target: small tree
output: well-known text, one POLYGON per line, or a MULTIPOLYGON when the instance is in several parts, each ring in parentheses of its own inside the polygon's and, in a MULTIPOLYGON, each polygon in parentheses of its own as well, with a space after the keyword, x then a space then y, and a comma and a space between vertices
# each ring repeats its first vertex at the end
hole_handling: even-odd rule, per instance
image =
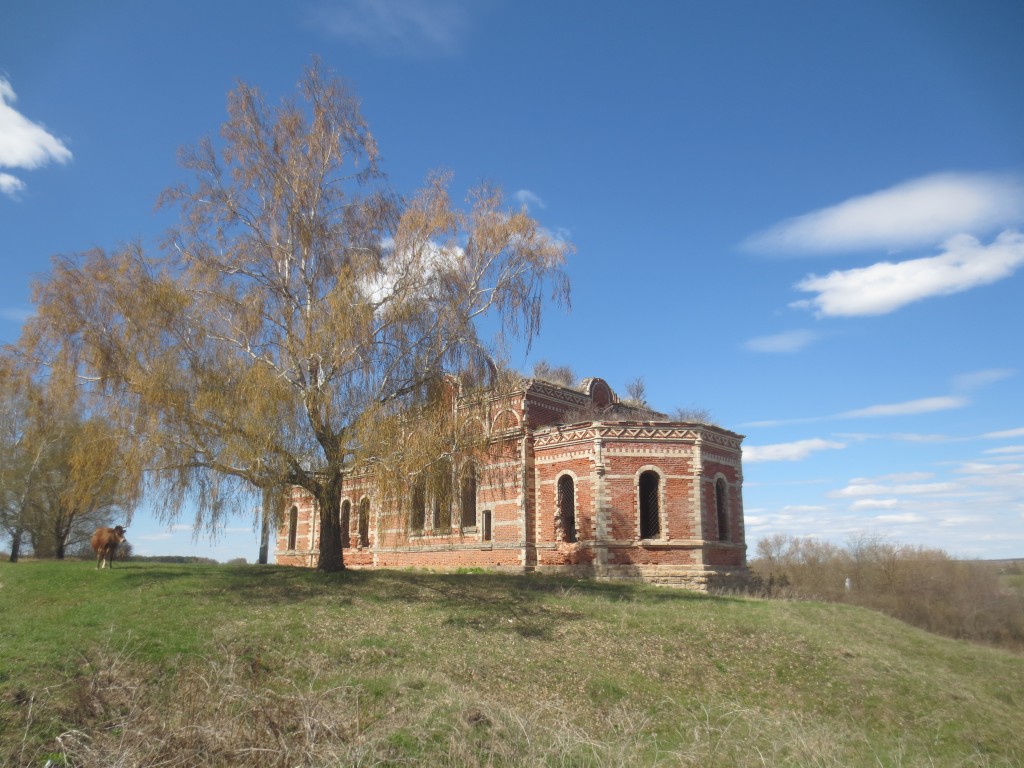
POLYGON ((114 513, 126 514, 134 503, 133 487, 125 483, 120 469, 121 453, 115 430, 100 415, 82 416, 73 387, 59 377, 39 380, 23 355, 9 348, 0 361, 0 491, 3 501, 0 513, 12 542, 11 560, 17 560, 23 535, 29 536, 35 556, 63 559, 68 547, 87 540, 96 526, 107 524, 114 513))
POLYGON ((447 466, 444 459, 479 446, 482 436, 462 427, 445 376, 460 371, 479 384, 493 383, 504 341, 514 337, 529 339, 537 332, 546 298, 568 299, 568 282, 560 269, 569 246, 550 237, 527 213, 505 210, 500 192, 485 186, 470 192, 467 212, 456 208, 448 195, 449 177, 436 174, 412 200, 402 200, 383 187, 375 142, 348 88, 313 65, 299 84, 303 102, 287 101, 272 110, 256 88, 242 84, 230 95, 220 149, 207 140, 182 155, 196 181, 167 191, 162 201, 181 209, 182 222, 155 256, 136 246, 56 260, 52 276, 36 285, 37 316, 29 331, 38 354, 71 367, 133 446, 123 469, 147 480, 165 517, 173 517, 187 498, 196 500, 199 524, 216 525, 226 511, 246 509, 255 489, 305 488, 315 500, 320 515, 319 569, 343 568, 339 512, 343 482, 353 466, 373 466, 379 480, 396 488, 414 473, 447 466), (498 330, 493 340, 479 335, 483 323, 498 330))
POLYGON ((25 535, 33 525, 33 513, 40 488, 39 480, 44 469, 49 443, 43 434, 34 427, 39 410, 32 397, 34 391, 28 378, 23 376, 8 354, 0 358, 0 527, 11 540, 10 562, 18 562, 25 535))
POLYGON ((647 407, 646 392, 646 386, 642 377, 637 377, 626 384, 627 403, 637 407, 647 407))
POLYGON ((52 444, 40 482, 41 487, 37 496, 32 531, 33 547, 37 556, 63 559, 69 546, 88 541, 96 527, 109 524, 116 517, 126 518, 134 502, 130 490, 123 481, 119 447, 116 437, 104 419, 98 416, 82 419, 72 411, 62 416, 59 426, 59 434, 52 444))
POLYGON ((670 418, 674 421, 689 422, 707 425, 715 425, 716 423, 708 409, 697 407, 690 407, 686 408, 678 407, 672 411, 670 418))
POLYGON ((576 385, 578 378, 574 370, 568 366, 554 366, 547 361, 542 359, 535 363, 533 367, 533 377, 553 383, 562 385, 566 387, 572 387, 576 385))

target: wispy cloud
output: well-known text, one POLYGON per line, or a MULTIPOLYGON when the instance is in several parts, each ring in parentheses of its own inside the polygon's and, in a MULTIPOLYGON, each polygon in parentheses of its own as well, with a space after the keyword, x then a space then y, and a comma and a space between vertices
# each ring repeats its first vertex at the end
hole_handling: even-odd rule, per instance
POLYGON ((881 478, 875 480, 864 478, 854 478, 844 488, 831 492, 829 496, 841 498, 852 497, 898 496, 903 495, 942 494, 960 490, 961 486, 951 482, 900 482, 891 479, 881 478))
POLYGON ((894 509, 898 507, 899 503, 898 499, 894 498, 887 498, 885 499, 859 499, 850 505, 851 511, 876 510, 883 510, 894 509))
POLYGON ((515 192, 513 196, 521 205, 528 209, 535 208, 543 209, 546 207, 542 199, 532 191, 522 189, 515 192))
POLYGON ((837 433, 837 437, 841 439, 856 442, 864 442, 870 440, 889 440, 901 442, 922 443, 944 443, 964 441, 971 438, 955 437, 941 434, 903 433, 837 433))
POLYGON ((986 439, 998 439, 1020 437, 1024 437, 1024 427, 986 433, 982 437, 986 439))
POLYGON ((999 448, 989 449, 983 451, 984 454, 989 455, 1009 455, 1014 456, 1018 454, 1024 455, 1024 445, 1012 445, 999 448))
POLYGON ((844 443, 817 438, 811 438, 797 441, 759 446, 743 446, 743 460, 747 463, 753 463, 775 461, 797 461, 802 460, 814 453, 826 450, 837 450, 847 447, 844 443))
POLYGON ((744 244, 750 250, 804 254, 845 252, 859 250, 894 250, 931 245, 963 232, 979 234, 1024 222, 1024 186, 1019 179, 1008 175, 943 173, 912 180, 874 193, 851 198, 839 204, 784 221, 748 239, 744 244))
MULTIPOLYGON (((31 170, 44 166, 50 162, 67 163, 73 155, 62 142, 40 125, 26 118, 12 106, 17 97, 8 80, 0 77, 0 168, 31 170)), ((0 192, 14 198, 25 188, 24 182, 10 174, 0 172, 0 192)))
MULTIPOLYGON (((851 419, 910 416, 956 409, 968 406, 973 402, 967 395, 994 383, 1016 375, 1016 370, 1005 368, 994 368, 959 374, 951 379, 951 388, 956 394, 918 398, 913 400, 867 406, 825 416, 753 421, 740 424, 744 428, 785 426, 804 423, 814 423, 837 419, 851 419)), ((879 433, 849 432, 835 434, 839 439, 857 442, 881 439, 921 443, 955 442, 975 439, 979 436, 971 437, 909 432, 879 433)), ((994 438, 1024 436, 1024 428, 1017 430, 989 433, 979 437, 994 438)))
MULTIPOLYGON (((896 403, 872 405, 827 416, 752 421, 741 424, 742 428, 764 428, 814 423, 837 419, 852 419, 907 416, 957 409, 969 405, 971 401, 967 397, 949 395, 922 398, 896 403)), ((844 440, 863 441, 869 439, 882 438, 914 442, 940 442, 954 439, 943 436, 911 433, 880 434, 852 433, 840 435, 844 440)))
POLYGON ((752 338, 746 341, 743 345, 748 350, 761 353, 794 353, 803 349, 818 339, 821 335, 809 330, 793 330, 777 334, 752 338))
POLYGON ((916 513, 909 512, 900 514, 886 515, 875 516, 874 521, 878 523, 884 524, 903 523, 901 524, 916 523, 922 523, 927 521, 927 517, 916 513))
POLYGON ((1017 372, 1013 369, 999 368, 982 370, 959 375, 954 377, 952 381, 952 386, 955 391, 962 392, 971 392, 1014 376, 1017 372))
POLYGON ((7 308, 0 308, 0 317, 20 324, 26 321, 34 315, 34 311, 30 309, 9 307, 7 308))
POLYGON ((25 188, 25 184, 18 178, 9 174, 4 173, 0 173, 0 193, 4 194, 10 197, 15 197, 25 188))
POLYGON ((954 396, 939 396, 918 399, 899 403, 876 405, 849 411, 838 414, 836 418, 862 418, 913 415, 955 409, 966 406, 970 402, 967 398, 954 396))
POLYGON ((313 13, 311 21, 331 37, 367 47, 384 54, 409 56, 448 55, 457 53, 471 28, 470 9, 478 7, 459 0, 333 0, 320 4, 313 13))

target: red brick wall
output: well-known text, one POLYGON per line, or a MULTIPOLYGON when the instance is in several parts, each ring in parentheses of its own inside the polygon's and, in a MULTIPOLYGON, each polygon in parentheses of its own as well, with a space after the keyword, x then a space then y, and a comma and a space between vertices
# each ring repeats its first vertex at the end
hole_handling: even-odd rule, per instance
MULTIPOLYGON (((349 546, 344 550, 345 564, 354 567, 413 567, 447 569, 474 567, 513 569, 613 566, 648 574, 652 566, 703 574, 707 568, 744 569, 745 552, 738 435, 695 425, 642 422, 584 423, 532 432, 536 425, 558 420, 566 411, 579 409, 579 393, 568 393, 565 403, 557 402, 558 388, 545 385, 538 396, 529 391, 522 399, 506 398, 492 408, 492 433, 499 441, 478 468, 477 527, 462 530, 457 482, 451 527, 433 532, 429 504, 424 532, 411 532, 408 527, 409 499, 383 500, 367 476, 347 479, 343 497, 351 503, 349 546), (645 470, 659 474, 660 533, 654 538, 640 542, 638 482, 645 470), (557 482, 565 474, 574 478, 576 542, 566 541, 558 517, 557 482), (728 483, 729 541, 719 542, 714 481, 721 476, 728 483), (358 510, 364 496, 370 499, 369 547, 357 547, 358 510), (484 509, 491 512, 491 540, 483 542, 481 526, 484 509)), ((293 499, 299 509, 295 551, 287 551, 287 525, 278 533, 278 564, 315 565, 317 524, 312 505, 297 493, 293 499)))

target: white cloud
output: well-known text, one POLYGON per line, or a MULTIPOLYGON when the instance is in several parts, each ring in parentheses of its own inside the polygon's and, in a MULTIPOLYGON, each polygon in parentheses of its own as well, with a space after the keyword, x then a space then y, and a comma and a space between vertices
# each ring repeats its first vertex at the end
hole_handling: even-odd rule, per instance
POLYGON ((9 196, 14 197, 24 189, 25 185, 21 180, 9 174, 4 173, 0 173, 0 193, 5 194, 9 196))
POLYGON ((898 500, 894 498, 886 499, 860 499, 852 503, 850 506, 851 511, 890 509, 896 508, 899 504, 898 500))
POLYGON ((912 180, 878 192, 851 198, 839 204, 784 221, 748 239, 744 245, 750 249, 769 252, 824 253, 869 249, 890 250, 931 245, 962 232, 983 232, 1024 222, 1024 185, 1014 177, 990 174, 943 173, 912 180))
POLYGON ((973 391, 1013 376, 1017 372, 1012 369, 1004 369, 1000 368, 983 370, 955 376, 952 383, 954 390, 964 392, 973 391))
MULTIPOLYGON (((875 478, 873 481, 881 481, 896 483, 914 483, 932 479, 936 475, 932 472, 918 471, 892 473, 875 478)), ((865 478, 854 478, 851 483, 872 482, 872 480, 865 478)))
POLYGON ((951 527, 967 525, 977 525, 980 523, 987 522, 987 518, 979 516, 961 515, 951 515, 943 518, 938 522, 941 527, 951 527))
MULTIPOLYGON (((7 80, 0 77, 0 168, 15 168, 31 170, 41 167, 52 161, 64 163, 72 159, 72 154, 63 143, 45 130, 42 126, 28 119, 11 106, 16 100, 15 93, 7 80)), ((0 192, 13 197, 25 188, 24 182, 8 173, 0 173, 0 192)))
POLYGON ((1024 465, 1007 463, 997 464, 978 462, 964 462, 956 471, 959 473, 972 475, 1007 476, 1024 479, 1024 465))
POLYGON ((891 515, 879 515, 874 518, 875 521, 881 523, 922 523, 928 519, 923 516, 915 513, 902 513, 891 515))
POLYGON ((19 323, 23 323, 34 316, 34 311, 30 309, 16 308, 2 308, 0 311, 0 317, 19 323))
POLYGON ((130 537, 133 541, 165 541, 173 538, 173 534, 169 532, 162 533, 145 535, 137 535, 130 537))
POLYGON ((907 483, 873 481, 863 478, 857 478, 850 481, 846 487, 830 493, 830 496, 843 498, 850 497, 890 495, 914 495, 946 493, 961 490, 961 487, 954 483, 948 482, 916 483, 911 482, 907 483))
POLYGON ((1024 437, 1024 427, 987 433, 981 436, 986 439, 999 439, 1011 437, 1024 437))
POLYGON ((842 449, 847 446, 843 443, 814 438, 798 441, 760 446, 744 446, 743 451, 743 460, 747 463, 752 463, 774 461, 796 461, 804 459, 813 453, 824 450, 842 449))
POLYGON ((766 428, 818 422, 824 420, 820 417, 801 417, 803 418, 783 419, 773 419, 745 422, 737 426, 744 428, 766 428))
POLYGON ((819 334, 809 330, 794 330, 772 335, 752 338, 746 341, 743 346, 747 349, 755 352, 768 353, 793 353, 801 350, 819 338, 819 334))
POLYGON ((474 7, 458 0, 336 0, 330 3, 324 3, 314 12, 311 20, 316 27, 333 37, 372 48, 382 53, 403 55, 452 54, 457 52, 471 25, 467 9, 474 7))
POLYGON ((542 199, 536 194, 528 190, 523 189, 515 192, 513 196, 520 204, 528 209, 535 207, 542 209, 546 207, 542 199))
POLYGON ((824 276, 810 275, 795 285, 796 290, 817 294, 814 298, 791 303, 795 308, 813 308, 819 317, 846 317, 883 315, 927 298, 958 293, 1007 278, 1024 264, 1024 234, 1009 230, 1002 233, 989 245, 984 245, 971 235, 959 235, 946 242, 940 255, 897 262, 880 262, 867 267, 834 271, 824 276))
POLYGON ((1024 454, 1024 445, 1012 445, 1006 447, 990 449, 983 451, 984 454, 999 455, 1007 454, 1009 455, 1024 454))
POLYGON ((956 438, 940 434, 902 433, 837 433, 837 437, 846 440, 860 442, 872 440, 888 440, 917 443, 943 443, 964 441, 970 438, 956 438))
POLYGON ((912 415, 960 408, 968 405, 970 401, 964 397, 946 396, 924 398, 900 403, 875 405, 838 414, 836 418, 861 418, 912 415))

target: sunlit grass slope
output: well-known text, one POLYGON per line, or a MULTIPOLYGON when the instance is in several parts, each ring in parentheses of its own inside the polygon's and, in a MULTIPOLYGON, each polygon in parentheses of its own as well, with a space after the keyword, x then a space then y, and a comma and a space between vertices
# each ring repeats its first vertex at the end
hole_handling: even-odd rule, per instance
POLYGON ((1024 656, 932 636, 867 610, 817 603, 718 598, 644 586, 477 574, 444 575, 406 572, 324 574, 276 567, 125 564, 99 573, 88 562, 0 564, 0 765, 55 765, 490 765, 527 766, 938 765, 1007 766, 1024 764, 1024 656))

